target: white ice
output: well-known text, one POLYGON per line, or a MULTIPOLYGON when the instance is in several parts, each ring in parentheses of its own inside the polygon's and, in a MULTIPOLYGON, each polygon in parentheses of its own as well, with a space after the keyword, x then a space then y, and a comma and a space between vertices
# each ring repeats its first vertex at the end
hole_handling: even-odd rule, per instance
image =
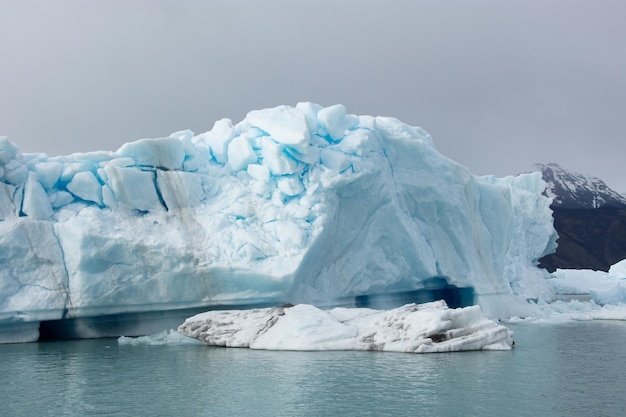
POLYGON ((178 329, 181 334, 198 339, 207 345, 234 347, 247 347, 252 349, 312 351, 319 350, 363 350, 416 353, 426 353, 477 350, 508 350, 513 346, 512 334, 506 327, 484 317, 479 306, 451 309, 442 301, 417 305, 413 304, 390 310, 375 310, 363 308, 337 308, 325 311, 311 305, 303 304, 287 307, 247 310, 211 311, 188 318, 178 329))
POLYGON ((589 270, 577 270, 559 269, 552 273, 547 281, 557 295, 561 298, 583 298, 587 296, 599 305, 611 305, 626 304, 626 259, 611 266, 608 272, 589 270))
POLYGON ((151 335, 136 337, 132 337, 122 336, 117 339, 118 344, 121 346, 151 346, 174 345, 203 345, 200 340, 188 337, 173 329, 165 330, 159 333, 151 335))

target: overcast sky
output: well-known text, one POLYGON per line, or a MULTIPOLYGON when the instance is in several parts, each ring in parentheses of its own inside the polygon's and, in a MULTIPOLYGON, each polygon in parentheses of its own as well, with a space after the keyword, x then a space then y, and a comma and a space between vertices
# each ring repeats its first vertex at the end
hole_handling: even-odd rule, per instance
POLYGON ((98 150, 114 150, 127 141, 148 137, 164 137, 177 130, 190 129, 197 134, 209 130, 215 121, 226 116, 236 123, 250 110, 309 100, 324 105, 345 104, 349 113, 393 116, 431 132, 438 150, 478 174, 510 175, 530 170, 534 162, 557 162, 571 170, 599 177, 617 191, 626 192, 626 1, 616 0, 431 0, 226 0, 222 1, 142 0, 0 0, 0 135, 6 135, 25 152, 43 152, 52 155, 98 150))

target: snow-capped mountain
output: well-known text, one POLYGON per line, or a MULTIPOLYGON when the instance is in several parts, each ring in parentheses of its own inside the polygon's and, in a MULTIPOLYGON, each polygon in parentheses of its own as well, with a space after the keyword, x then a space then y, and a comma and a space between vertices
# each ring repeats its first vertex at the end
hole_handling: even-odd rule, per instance
POLYGON ((592 209, 604 207, 611 207, 626 208, 626 197, 623 195, 609 188, 601 179, 594 177, 569 171, 554 163, 546 164, 535 164, 534 169, 541 172, 544 180, 547 184, 546 192, 547 196, 553 198, 553 207, 573 209, 592 209))
POLYGON ((540 259, 540 265, 550 271, 557 269, 589 269, 607 271, 612 264, 626 258, 626 197, 612 190, 600 179, 566 170, 555 163, 533 165, 536 171, 541 171, 544 180, 547 184, 545 194, 554 199, 551 207, 553 211, 554 227, 559 235, 556 252, 540 259))

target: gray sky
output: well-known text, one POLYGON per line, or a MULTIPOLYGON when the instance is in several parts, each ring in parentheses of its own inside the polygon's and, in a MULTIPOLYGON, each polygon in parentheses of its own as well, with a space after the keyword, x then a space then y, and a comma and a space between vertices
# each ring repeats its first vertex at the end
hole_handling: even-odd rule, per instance
POLYGON ((341 0, 225 0, 221 1, 141 0, 0 0, 0 135, 6 135, 25 152, 44 152, 51 155, 97 150, 114 150, 127 141, 148 137, 162 137, 187 127, 197 134, 209 130, 217 119, 227 117, 238 123, 250 110, 309 100, 324 105, 344 103, 350 113, 392 116, 430 131, 440 152, 468 167, 474 174, 510 175, 529 170, 534 162, 557 162, 571 170, 600 177, 618 192, 626 192, 626 23, 626 2, 619 0, 341 0))

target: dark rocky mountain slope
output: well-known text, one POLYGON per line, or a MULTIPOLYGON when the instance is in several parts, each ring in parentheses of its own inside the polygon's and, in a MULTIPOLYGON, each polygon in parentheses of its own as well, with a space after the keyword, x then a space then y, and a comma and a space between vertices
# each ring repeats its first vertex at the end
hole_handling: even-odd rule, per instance
POLYGON ((553 198, 552 208, 555 228, 559 235, 557 252, 540 259, 539 266, 551 271, 558 269, 590 269, 607 271, 612 264, 626 258, 626 198, 611 189, 600 179, 568 171, 556 164, 551 163, 546 165, 540 164, 535 165, 536 170, 541 171, 544 179, 547 183, 546 194, 553 198))

